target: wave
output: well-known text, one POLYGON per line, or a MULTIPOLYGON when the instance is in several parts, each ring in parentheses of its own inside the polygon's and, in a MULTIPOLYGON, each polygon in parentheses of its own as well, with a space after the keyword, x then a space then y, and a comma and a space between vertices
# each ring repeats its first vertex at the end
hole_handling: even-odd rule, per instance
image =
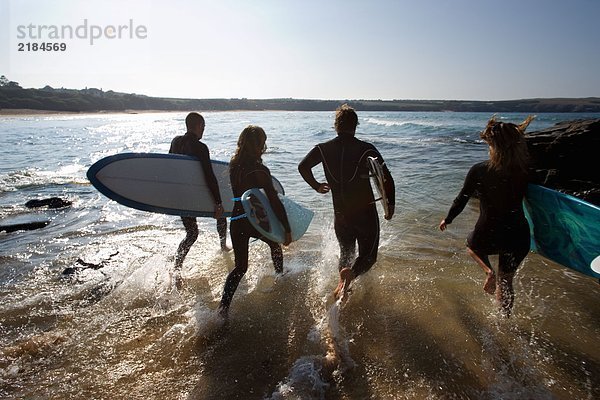
POLYGON ((85 172, 88 168, 82 164, 74 163, 76 164, 65 165, 54 171, 48 170, 42 170, 35 168, 28 168, 23 170, 19 170, 0 175, 0 193, 5 192, 10 192, 26 188, 33 187, 52 185, 81 184, 87 184, 89 183, 85 176, 85 172))
POLYGON ((382 119, 370 117, 364 119, 365 122, 376 125, 390 127, 416 126, 419 127, 443 127, 448 125, 439 122, 425 121, 409 120, 403 121, 382 119))

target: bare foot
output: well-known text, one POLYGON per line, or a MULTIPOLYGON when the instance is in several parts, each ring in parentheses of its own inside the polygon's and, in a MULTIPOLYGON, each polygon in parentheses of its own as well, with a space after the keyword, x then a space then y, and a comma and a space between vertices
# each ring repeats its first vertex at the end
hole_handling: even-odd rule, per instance
POLYGON ((496 278, 494 272, 489 272, 485 281, 483 288, 485 292, 491 295, 494 295, 496 290, 496 278))
POLYGON ((341 291, 343 290, 344 286, 344 281, 340 279, 340 280, 336 288, 333 293, 334 298, 336 301, 339 297, 341 291))
POLYGON ((340 296, 341 302, 341 304, 345 304, 349 297, 350 292, 351 294, 351 290, 349 287, 349 283, 343 286, 343 288, 342 292, 340 296))
POLYGON ((334 297, 336 300, 340 298, 344 301, 346 300, 350 291, 350 283, 355 277, 353 272, 351 268, 347 267, 340 270, 340 280, 337 287, 334 292, 334 297))
POLYGON ((321 377, 326 381, 332 381, 334 371, 339 367, 340 360, 337 354, 336 349, 333 338, 329 337, 326 340, 328 350, 326 354, 322 360, 322 367, 320 373, 321 377))

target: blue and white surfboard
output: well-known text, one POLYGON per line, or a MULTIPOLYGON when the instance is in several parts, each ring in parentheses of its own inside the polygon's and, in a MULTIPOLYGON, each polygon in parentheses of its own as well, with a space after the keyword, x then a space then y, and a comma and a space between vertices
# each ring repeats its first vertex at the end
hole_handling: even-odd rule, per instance
MULTIPOLYGON (((279 243, 285 242, 285 231, 283 225, 279 220, 274 212, 266 195, 259 189, 254 188, 246 191, 241 197, 241 202, 249 222, 265 237, 279 243)), ((314 216, 314 212, 308 209, 288 198, 280 194, 279 197, 286 211, 291 230, 292 242, 300 239, 306 232, 314 216)))
MULTIPOLYGON (((214 200, 205 180, 201 164, 197 158, 184 155, 149 153, 124 153, 103 158, 92 165, 87 172, 87 176, 94 187, 107 197, 125 206, 144 211, 174 215, 200 217, 212 217, 214 213, 214 200)), ((213 171, 218 182, 221 197, 226 216, 230 215, 233 208, 232 193, 229 176, 229 163, 211 160, 213 171)), ((277 179, 273 178, 273 185, 278 192, 284 193, 283 187, 277 179)))
POLYGON ((532 242, 531 250, 553 261, 582 273, 600 279, 600 208, 575 197, 537 185, 530 184, 524 202, 525 213, 530 225, 532 242))

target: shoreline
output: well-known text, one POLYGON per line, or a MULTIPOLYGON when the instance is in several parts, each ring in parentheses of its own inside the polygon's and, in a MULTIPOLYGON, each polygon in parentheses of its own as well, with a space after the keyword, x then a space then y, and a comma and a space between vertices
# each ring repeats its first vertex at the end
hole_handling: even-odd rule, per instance
MULTIPOLYGON (((131 114, 172 113, 180 113, 185 114, 190 112, 209 113, 242 112, 335 112, 333 111, 311 110, 312 111, 302 110, 262 109, 258 110, 239 109, 223 110, 204 110, 200 109, 180 110, 171 110, 149 109, 139 110, 135 109, 117 110, 78 111, 45 110, 21 108, 7 109, 0 109, 0 117, 17 117, 50 116, 54 115, 71 116, 100 115, 106 115, 115 114, 120 115, 131 114)), ((434 113, 456 113, 464 112, 490 114, 488 111, 460 111, 448 110, 426 111, 408 111, 397 110, 385 112, 434 113)), ((568 111, 558 112, 549 111, 545 112, 538 112, 534 114, 596 114, 599 112, 576 112, 568 111)), ((522 114, 528 114, 527 112, 521 111, 507 111, 503 113, 509 114, 513 113, 522 114)))
POLYGON ((167 110, 110 110, 88 111, 70 111, 50 110, 28 109, 0 109, 0 116, 22 116, 55 115, 87 115, 110 114, 134 114, 157 113, 184 113, 187 111, 167 110))
MULTIPOLYGON (((0 117, 17 117, 40 116, 63 115, 75 116, 94 115, 125 114, 140 114, 163 113, 179 113, 186 114, 190 112, 198 112, 203 114, 208 113, 241 112, 302 112, 304 111, 292 110, 282 110, 272 109, 250 110, 241 109, 223 110, 157 110, 137 110, 133 109, 121 110, 109 110, 87 111, 70 111, 50 110, 28 109, 0 109, 0 117)), ((319 113, 323 111, 315 111, 319 113)))

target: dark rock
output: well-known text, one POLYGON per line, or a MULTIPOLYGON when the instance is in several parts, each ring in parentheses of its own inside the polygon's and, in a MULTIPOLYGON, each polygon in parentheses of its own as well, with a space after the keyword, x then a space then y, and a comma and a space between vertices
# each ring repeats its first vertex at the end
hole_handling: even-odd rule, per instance
POLYGON ((26 201, 25 206, 28 208, 37 208, 41 207, 46 206, 51 209, 62 208, 72 205, 72 202, 58 197, 52 197, 50 198, 35 200, 26 201))
POLYGON ((600 155, 600 118, 590 120, 579 120, 562 122, 543 130, 526 133, 526 138, 532 162, 532 181, 537 184, 570 194, 596 205, 600 205, 600 174, 597 160, 600 155))
POLYGON ((34 230, 42 228, 48 225, 51 221, 41 221, 37 222, 22 223, 14 224, 0 225, 0 232, 4 231, 8 233, 17 231, 28 230, 34 230))

